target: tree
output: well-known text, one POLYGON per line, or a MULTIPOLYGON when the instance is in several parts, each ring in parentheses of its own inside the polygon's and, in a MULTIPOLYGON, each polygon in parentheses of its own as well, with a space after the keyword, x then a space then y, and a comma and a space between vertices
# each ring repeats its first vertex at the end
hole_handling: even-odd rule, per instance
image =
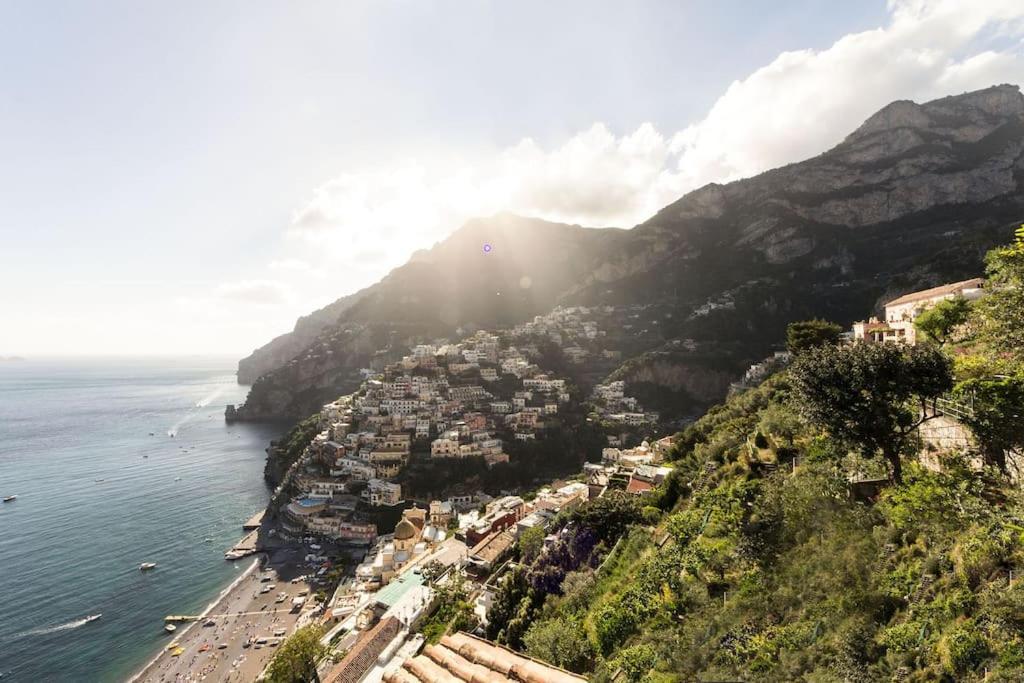
POLYGON ((990 379, 973 379, 962 382, 957 386, 956 392, 961 399, 970 401, 971 409, 964 415, 963 420, 977 437, 987 461, 1005 471, 1007 451, 1024 448, 1024 377, 1010 376, 990 379))
POLYGON ((836 344, 843 329, 837 324, 821 319, 813 319, 790 323, 786 330, 787 349, 794 355, 815 347, 836 344))
POLYGON ((945 344, 956 329, 968 321, 970 314, 970 305, 964 297, 958 296, 951 299, 943 300, 919 315, 914 321, 915 328, 939 344, 945 344))
POLYGON ((592 668, 595 654, 592 646, 582 625, 575 619, 558 617, 535 623, 527 632, 523 639, 527 654, 576 673, 584 673, 592 668))
POLYGON ((545 532, 542 527, 536 526, 528 529, 523 532, 517 542, 520 558, 523 563, 530 564, 538 557, 543 547, 545 536, 545 532))
POLYGON ((609 491, 602 497, 585 502, 572 510, 571 519, 594 533, 599 541, 613 542, 619 538, 630 525, 641 523, 643 519, 641 507, 637 498, 621 491, 609 491))
POLYGON ((326 647, 321 644, 322 630, 316 626, 308 626, 298 630, 281 645, 268 667, 265 680, 271 683, 305 683, 312 680, 317 680, 316 663, 326 654, 326 647))
POLYGON ((980 313, 983 336, 997 349, 1006 352, 1018 360, 1024 359, 1024 224, 1016 232, 1015 242, 1005 247, 994 249, 987 254, 986 259, 989 294, 976 303, 980 313))
POLYGON ((905 347, 901 345, 858 343, 841 347, 827 346, 811 349, 797 358, 790 371, 793 395, 797 408, 808 421, 821 427, 838 439, 856 444, 867 458, 880 453, 889 461, 893 481, 902 482, 901 455, 918 426, 935 415, 928 413, 927 402, 949 390, 953 383, 950 362, 940 350, 931 346, 905 347))

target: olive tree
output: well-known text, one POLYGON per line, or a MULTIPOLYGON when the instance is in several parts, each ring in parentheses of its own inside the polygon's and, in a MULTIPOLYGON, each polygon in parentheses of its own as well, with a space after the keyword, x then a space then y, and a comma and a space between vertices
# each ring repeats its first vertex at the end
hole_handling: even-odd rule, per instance
POLYGON ((880 453, 888 460, 893 481, 902 482, 901 456, 918 426, 935 415, 927 411, 927 402, 950 390, 953 384, 950 362, 942 352, 933 346, 906 346, 891 344, 857 343, 845 346, 823 346, 809 350, 797 358, 790 370, 792 391, 796 407, 808 421, 824 429, 836 438, 856 445, 866 457, 873 457, 880 453))
POLYGON ((819 346, 835 344, 839 339, 842 329, 839 325, 822 319, 814 319, 790 323, 786 330, 786 339, 787 349, 790 353, 797 354, 819 346))

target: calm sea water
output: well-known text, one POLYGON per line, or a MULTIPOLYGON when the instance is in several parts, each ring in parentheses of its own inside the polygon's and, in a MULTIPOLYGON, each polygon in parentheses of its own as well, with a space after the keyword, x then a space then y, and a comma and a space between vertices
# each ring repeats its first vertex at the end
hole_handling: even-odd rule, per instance
POLYGON ((204 607, 247 565, 226 563, 222 553, 242 535, 240 524, 265 505, 269 494, 262 480, 265 446, 283 427, 224 424, 223 404, 241 402, 246 389, 235 384, 233 361, 191 358, 176 360, 29 361, 0 363, 0 496, 17 495, 16 501, 0 505, 0 681, 116 681, 125 679, 158 652, 166 640, 161 619, 168 613, 194 613, 204 607), (137 565, 147 561, 159 563, 157 570, 141 574, 137 565), (102 612, 100 620, 82 624, 84 617, 102 612))

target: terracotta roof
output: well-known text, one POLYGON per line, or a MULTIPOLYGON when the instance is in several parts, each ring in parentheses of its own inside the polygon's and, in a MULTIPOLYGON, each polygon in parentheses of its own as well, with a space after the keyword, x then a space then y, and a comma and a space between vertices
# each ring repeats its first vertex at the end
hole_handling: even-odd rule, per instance
POLYGON ((965 289, 981 288, 984 284, 984 278, 974 278, 972 279, 948 284, 937 287, 907 294, 886 303, 885 306, 895 306, 957 293, 965 289))
POLYGON ((510 530, 506 530, 499 533, 489 535, 477 545, 469 551, 469 557, 477 557, 487 562, 492 563, 502 556, 515 542, 515 536, 510 530))
POLYGON ((341 661, 323 678, 323 683, 358 683, 374 664, 383 651, 399 632, 402 625, 396 617, 388 617, 377 624, 369 631, 365 632, 341 661))
POLYGON ((405 661, 401 668, 385 673, 383 683, 579 683, 587 679, 482 639, 461 632, 450 636, 445 636, 438 645, 425 647, 422 653, 405 661))
POLYGON ((633 477, 630 480, 625 490, 629 493, 644 493, 652 490, 654 487, 652 483, 633 477))

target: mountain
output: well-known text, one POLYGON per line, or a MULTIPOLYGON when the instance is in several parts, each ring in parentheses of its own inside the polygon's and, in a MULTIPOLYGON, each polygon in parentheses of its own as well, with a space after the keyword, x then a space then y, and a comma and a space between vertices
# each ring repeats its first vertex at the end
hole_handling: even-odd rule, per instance
POLYGON ((240 380, 260 374, 239 414, 241 418, 300 417, 357 382, 357 368, 398 355, 415 340, 513 324, 565 303, 636 308, 635 327, 652 333, 622 349, 625 362, 615 375, 647 387, 653 397, 663 390, 683 396, 694 409, 721 399, 731 378, 779 345, 787 321, 820 315, 848 324, 900 293, 980 274, 984 252, 1004 239, 1024 214, 1024 100, 1017 86, 1002 85, 920 104, 901 100, 885 106, 834 148, 813 158, 728 184, 711 184, 687 194, 632 230, 587 229, 506 215, 472 221, 429 251, 421 252, 381 281, 302 320, 291 335, 276 340, 239 364, 240 380))

